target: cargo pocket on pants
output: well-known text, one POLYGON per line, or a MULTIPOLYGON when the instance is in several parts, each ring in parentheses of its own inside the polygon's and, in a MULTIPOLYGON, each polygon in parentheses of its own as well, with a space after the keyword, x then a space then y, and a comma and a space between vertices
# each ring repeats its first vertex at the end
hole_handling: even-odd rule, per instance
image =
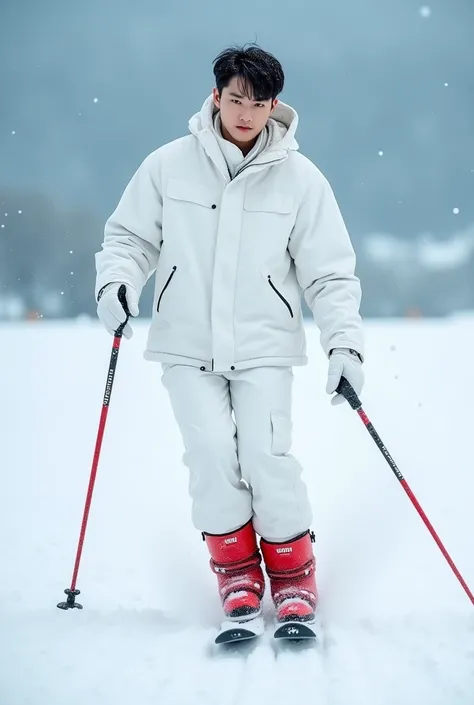
POLYGON ((292 440, 292 422, 289 416, 281 412, 271 411, 272 443, 271 449, 273 455, 285 455, 290 451, 292 440))

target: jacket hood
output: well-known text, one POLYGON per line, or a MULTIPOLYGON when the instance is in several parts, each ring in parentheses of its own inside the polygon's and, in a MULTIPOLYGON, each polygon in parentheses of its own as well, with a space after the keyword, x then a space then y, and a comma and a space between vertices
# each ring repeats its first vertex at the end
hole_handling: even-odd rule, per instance
MULTIPOLYGON (((270 139, 266 151, 289 150, 298 150, 299 146, 296 140, 295 135, 299 120, 297 112, 290 106, 281 101, 279 101, 267 124, 270 139)), ((190 132, 198 137, 207 132, 214 132, 213 118, 218 111, 215 105, 211 94, 205 101, 200 111, 194 114, 190 119, 188 124, 190 132)))

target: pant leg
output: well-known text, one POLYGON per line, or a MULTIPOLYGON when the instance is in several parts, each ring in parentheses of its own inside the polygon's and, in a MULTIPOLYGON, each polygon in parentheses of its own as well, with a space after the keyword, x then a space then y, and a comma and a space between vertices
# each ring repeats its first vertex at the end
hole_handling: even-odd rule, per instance
POLYGON ((312 522, 312 513, 307 494, 306 486, 302 478, 302 467, 290 453, 292 430, 291 406, 292 396, 293 370, 287 367, 262 367, 234 372, 230 378, 230 388, 237 428, 238 454, 242 476, 251 487, 253 498, 254 526, 258 534, 270 541, 284 541, 306 531, 312 522))
POLYGON ((232 413, 228 380, 220 375, 202 371, 190 366, 175 365, 164 368, 162 382, 169 394, 171 405, 182 435, 185 450, 183 461, 189 470, 189 490, 192 501, 192 520, 198 530, 216 534, 233 531, 248 522, 252 515, 251 494, 247 486, 242 480, 237 454, 236 431, 232 413))

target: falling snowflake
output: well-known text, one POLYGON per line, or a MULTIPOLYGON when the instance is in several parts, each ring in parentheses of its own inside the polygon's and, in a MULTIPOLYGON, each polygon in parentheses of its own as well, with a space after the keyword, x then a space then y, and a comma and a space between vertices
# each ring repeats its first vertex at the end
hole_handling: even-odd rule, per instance
POLYGON ((94 102, 93 100, 94 103, 98 103, 98 98, 94 98, 94 102))
POLYGON ((71 270, 70 275, 74 275, 74 272, 72 271, 71 270))
POLYGON ((8 213, 3 214, 6 216, 4 217, 8 217, 8 213))
POLYGON ((60 294, 63 295, 64 295, 64 291, 61 291, 60 294))
POLYGON ((384 153, 381 149, 378 153, 379 156, 383 156, 384 154, 384 153))
POLYGON ((73 254, 73 250, 71 250, 70 249, 69 254, 73 254))
POLYGON ((448 82, 445 82, 444 85, 446 87, 448 87, 449 83, 448 85, 448 82))
POLYGON ((16 133, 16 131, 14 130, 10 133, 13 135, 17 134, 16 133))
POLYGON ((431 7, 427 5, 424 5, 420 7, 419 12, 422 18, 428 18, 431 16, 432 12, 431 7))
POLYGON ((18 210, 18 214, 22 214, 22 210, 18 210))
POLYGON ((2 223, 0 227, 2 228, 5 228, 5 225, 3 224, 2 223))
POLYGON ((455 207, 454 209, 453 207, 453 212, 455 215, 459 214, 460 210, 459 212, 459 208, 455 207))

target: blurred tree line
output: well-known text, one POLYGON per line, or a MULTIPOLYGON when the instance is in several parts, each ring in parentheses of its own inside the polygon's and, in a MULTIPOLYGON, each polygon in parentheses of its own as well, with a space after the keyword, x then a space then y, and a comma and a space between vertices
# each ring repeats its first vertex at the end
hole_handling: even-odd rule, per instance
MULTIPOLYGON (((94 286, 95 282, 95 252, 99 250, 103 235, 103 221, 97 214, 84 210, 68 212, 59 209, 38 191, 25 192, 0 190, 0 210, 4 227, 0 231, 0 320, 32 318, 66 318, 95 314, 94 286)), ((367 317, 416 316, 444 316, 454 312, 474 311, 474 225, 443 239, 423 235, 407 240, 385 233, 368 234, 355 245, 357 256, 357 272, 362 281, 363 293, 362 313, 367 317)), ((146 316, 151 315, 152 287, 150 280, 142 296, 141 313, 146 316)))
POLYGON ((95 274, 93 254, 101 237, 102 224, 98 216, 87 211, 62 212, 47 197, 36 191, 25 192, 0 190, 0 209, 2 226, 0 237, 0 319, 13 319, 29 317, 62 318, 94 313, 95 274))

